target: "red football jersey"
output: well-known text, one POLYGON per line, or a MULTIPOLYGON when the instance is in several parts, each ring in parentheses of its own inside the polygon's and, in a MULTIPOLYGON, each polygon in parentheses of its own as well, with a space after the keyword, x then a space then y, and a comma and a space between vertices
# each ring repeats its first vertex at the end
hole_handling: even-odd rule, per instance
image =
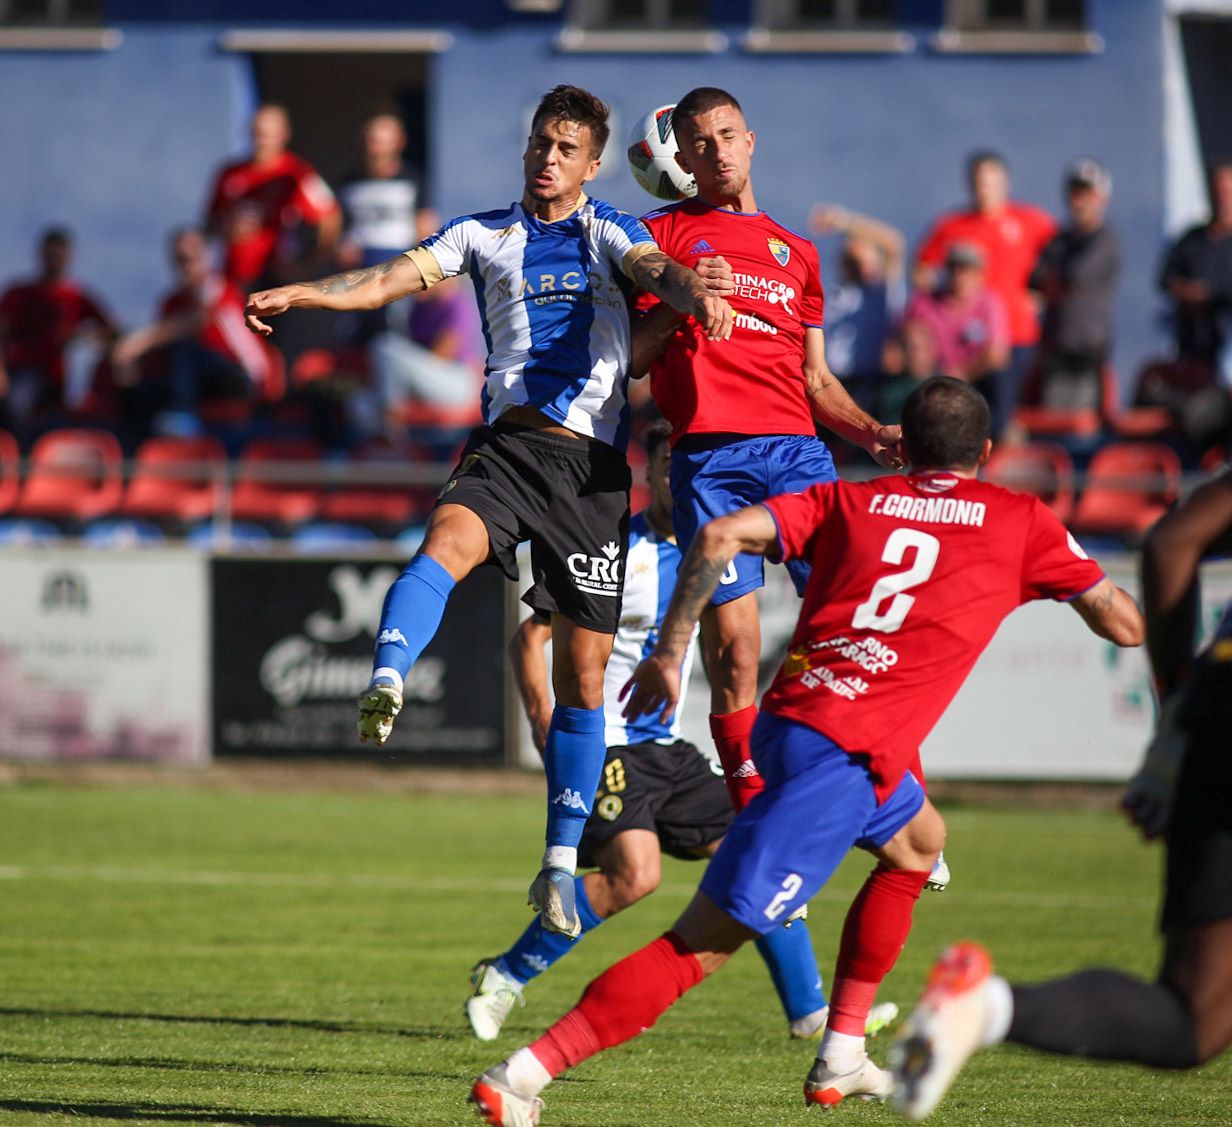
POLYGON ((867 756, 880 800, 893 790, 1003 619, 1017 606, 1034 599, 1071 599, 1096 585, 1104 575, 1039 499, 945 472, 909 476, 888 476, 861 483, 839 482, 822 484, 765 502, 777 524, 782 557, 810 559, 813 570, 786 660, 762 701, 762 709, 816 729, 850 753, 867 756))
MULTIPOLYGON (((743 213, 717 209, 693 198, 642 217, 663 252, 690 268, 701 258, 723 255, 735 272, 736 293, 728 299, 736 315, 729 341, 708 342, 695 321, 685 321, 650 372, 652 395, 671 426, 673 444, 684 434, 716 433, 813 435, 815 428, 805 390, 803 371, 805 328, 823 326, 824 303, 817 250, 811 242, 780 225, 763 212, 743 213)), ((647 294, 639 296, 639 308, 651 308, 658 300, 647 294)))
POLYGON ((4 327, 4 363, 15 371, 27 368, 39 371, 57 384, 62 383, 64 376, 64 348, 83 324, 92 323, 106 330, 113 328, 110 319, 97 302, 74 281, 66 279, 52 283, 38 281, 13 286, 0 297, 0 322, 4 327))
POLYGON ((199 312, 204 313, 206 320, 198 339, 202 345, 228 358, 243 368, 258 389, 264 389, 272 373, 269 347, 263 338, 247 329, 244 318, 244 297, 236 287, 217 274, 210 274, 200 287, 185 287, 172 292, 163 299, 159 313, 160 319, 199 312))
POLYGON ((287 151, 270 163, 259 165, 247 160, 227 166, 220 172, 212 193, 207 213, 208 220, 222 231, 226 244, 225 272, 227 277, 243 288, 264 272, 277 254, 280 237, 301 223, 316 224, 336 210, 337 206, 333 193, 308 162, 287 151))
POLYGON ((1032 205, 1010 202, 995 216, 973 211, 951 213, 941 217, 926 237, 918 255, 919 261, 935 268, 943 266, 948 248, 956 242, 971 242, 985 250, 985 284, 1001 295, 1009 315, 1011 343, 1016 346, 1032 344, 1038 340, 1040 330, 1036 309, 1028 289, 1028 282, 1043 248, 1058 231, 1057 223, 1047 212, 1032 205))

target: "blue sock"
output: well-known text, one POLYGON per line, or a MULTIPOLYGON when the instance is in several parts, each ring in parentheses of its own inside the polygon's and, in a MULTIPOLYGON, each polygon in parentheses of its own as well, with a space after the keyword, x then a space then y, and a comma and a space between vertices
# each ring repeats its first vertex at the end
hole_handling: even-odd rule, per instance
POLYGON ((604 711, 602 707, 591 709, 567 707, 558 704, 554 709, 544 755, 548 797, 546 844, 548 848, 561 847, 576 850, 592 806, 606 756, 604 711))
POLYGON ((756 940, 756 946, 766 964, 789 1022, 818 1010, 827 1005, 808 927, 803 920, 797 920, 788 927, 778 926, 756 940))
POLYGON ((374 658, 374 679, 378 673, 387 676, 400 675, 399 688, 415 662, 437 631, 449 596, 456 583, 451 576, 437 561, 419 553, 409 563, 387 593, 383 605, 374 658))
MULTIPOLYGON (((577 945, 577 940, 558 933, 543 930, 541 916, 537 915, 512 947, 496 960, 498 968, 512 978, 523 984, 545 971, 577 945)), ((577 912, 582 925, 582 935, 599 926, 604 921, 596 915, 585 893, 582 875, 575 876, 575 892, 577 912)))

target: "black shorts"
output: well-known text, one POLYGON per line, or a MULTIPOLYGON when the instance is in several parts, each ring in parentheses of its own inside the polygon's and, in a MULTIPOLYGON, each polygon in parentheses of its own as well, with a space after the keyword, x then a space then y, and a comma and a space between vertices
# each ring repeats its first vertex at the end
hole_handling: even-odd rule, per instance
POLYGON ((608 748, 602 780, 579 847, 579 863, 587 868, 595 865, 594 850, 624 831, 635 829, 650 830, 658 835, 662 852, 681 859, 696 859, 694 851, 721 839, 734 816, 725 783, 707 757, 685 740, 669 745, 650 743, 608 748))
POLYGON ((1208 661, 1198 663, 1187 687, 1181 720, 1191 736, 1178 781, 1175 804, 1167 836, 1166 886, 1160 929, 1166 932, 1232 918, 1232 662, 1212 663, 1208 661))
POLYGON ((522 598, 535 611, 560 613, 584 628, 614 634, 619 620, 628 532, 630 473, 625 456, 607 444, 502 423, 476 428, 465 446, 459 463, 436 503, 457 503, 475 512, 485 524, 495 560, 510 579, 518 580, 517 544, 530 541, 534 586, 522 598))

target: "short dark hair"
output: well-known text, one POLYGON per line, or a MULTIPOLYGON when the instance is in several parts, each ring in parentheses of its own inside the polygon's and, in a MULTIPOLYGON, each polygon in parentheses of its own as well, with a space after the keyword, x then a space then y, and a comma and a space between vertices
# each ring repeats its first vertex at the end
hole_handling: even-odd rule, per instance
POLYGON ((672 122, 674 131, 678 122, 702 115, 722 106, 731 106, 743 115, 743 110, 738 100, 730 93, 720 88, 712 87, 699 87, 692 90, 682 97, 673 110, 672 122))
POLYGON ((657 455, 661 448, 669 442, 671 431, 671 425, 664 420, 657 420, 647 428, 644 437, 644 446, 648 460, 652 460, 657 455))
POLYGON ((980 149, 969 154, 966 160, 966 172, 968 180, 972 179, 978 167, 987 163, 997 164, 1003 171, 1009 172, 1008 163, 1002 154, 992 149, 980 149))
POLYGON ((903 444, 912 468, 973 468, 978 465, 985 441, 990 437, 991 417, 986 400, 966 382, 947 376, 934 376, 924 381, 910 393, 903 406, 901 419, 903 444))
POLYGON ((551 120, 567 120, 588 128, 591 135, 593 156, 597 157, 603 152, 610 134, 608 122, 610 110, 604 102, 583 88, 567 84, 559 84, 542 97, 536 109, 532 122, 532 130, 537 129, 541 123, 551 120))
POLYGON ((72 233, 66 226, 53 226, 45 229, 40 235, 40 246, 55 244, 69 246, 73 243, 72 233))

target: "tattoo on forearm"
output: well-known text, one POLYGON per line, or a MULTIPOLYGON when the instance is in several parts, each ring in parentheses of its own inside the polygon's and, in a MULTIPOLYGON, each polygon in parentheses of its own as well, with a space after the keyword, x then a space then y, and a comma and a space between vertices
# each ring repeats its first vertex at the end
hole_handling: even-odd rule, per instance
POLYGON ((687 559, 678 579, 676 588, 662 631, 663 638, 670 643, 691 639, 693 628, 731 561, 726 557, 710 558, 699 555, 692 559, 687 559))
POLYGON ((326 294, 335 294, 350 291, 361 287, 392 271, 397 263, 397 259, 392 259, 366 269, 349 271, 330 276, 313 283, 307 283, 308 287, 326 294))
POLYGON ((660 251, 645 254, 634 263, 636 279, 640 287, 659 296, 668 289, 693 295, 706 294, 706 286, 699 276, 660 251))

